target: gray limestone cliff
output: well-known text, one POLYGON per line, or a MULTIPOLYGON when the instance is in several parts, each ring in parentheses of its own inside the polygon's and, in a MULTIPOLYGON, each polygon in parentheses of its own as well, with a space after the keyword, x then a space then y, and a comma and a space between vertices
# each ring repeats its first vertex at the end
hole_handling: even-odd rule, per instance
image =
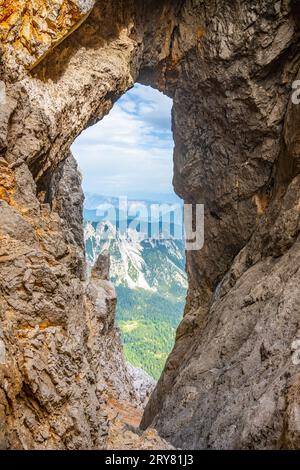
MULTIPOLYGON (((115 292, 107 277, 107 263, 87 281, 82 232, 82 196, 80 179, 69 149, 77 134, 106 115, 115 101, 137 81, 156 87, 173 98, 174 187, 186 203, 205 203, 205 244, 203 250, 186 252, 189 289, 183 321, 178 328, 175 345, 143 415, 142 428, 154 427, 172 445, 182 448, 294 448, 300 447, 300 374, 296 346, 300 337, 299 268, 300 257, 299 106, 292 103, 292 84, 300 75, 300 9, 297 1, 195 0, 131 0, 42 2, 42 7, 34 10, 29 1, 25 10, 18 1, 6 2, 0 15, 0 399, 0 448, 20 449, 114 448, 125 429, 117 416, 135 396, 114 323, 115 292)), ((132 432, 123 446, 155 448, 168 445, 149 429, 143 435, 132 432)), ((134 422, 134 405, 127 422, 134 422)))

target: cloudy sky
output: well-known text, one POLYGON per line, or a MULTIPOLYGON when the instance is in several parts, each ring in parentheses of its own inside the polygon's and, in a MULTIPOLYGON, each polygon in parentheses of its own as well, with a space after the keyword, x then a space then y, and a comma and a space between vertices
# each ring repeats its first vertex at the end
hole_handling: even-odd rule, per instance
POLYGON ((173 142, 171 128, 171 116, 172 100, 152 88, 137 84, 116 103, 108 116, 94 126, 87 129, 79 136, 73 145, 72 150, 79 164, 83 177, 83 187, 85 192, 113 196, 126 195, 130 197, 151 198, 155 196, 173 194, 172 182, 173 166, 172 158, 173 150, 173 142))

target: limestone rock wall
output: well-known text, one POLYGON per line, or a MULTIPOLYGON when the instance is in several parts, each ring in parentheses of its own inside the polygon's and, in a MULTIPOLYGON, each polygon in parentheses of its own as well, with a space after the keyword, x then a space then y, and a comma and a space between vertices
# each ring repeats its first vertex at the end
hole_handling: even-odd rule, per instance
MULTIPOLYGON (((138 43, 130 37, 132 11, 124 8, 125 2, 100 2, 80 28, 81 16, 78 9, 87 2, 43 2, 43 8, 35 8, 38 2, 16 2, 17 22, 2 43, 0 130, 0 409, 0 445, 2 449, 102 449, 118 443, 114 426, 121 433, 128 432, 128 443, 125 438, 121 444, 129 449, 136 445, 154 448, 167 446, 154 432, 134 435, 120 415, 129 406, 133 415, 142 416, 138 398, 130 380, 114 321, 116 298, 113 286, 107 280, 87 279, 83 243, 81 178, 69 149, 76 135, 86 126, 103 117, 117 98, 133 84, 136 78, 135 66, 138 43), (38 50, 18 47, 19 41, 23 42, 24 23, 28 19, 38 27, 42 16, 49 25, 53 15, 59 15, 65 26, 54 20, 51 41, 41 36, 38 50), (26 71, 36 64, 46 51, 49 55, 31 72, 26 71), (69 35, 68 39, 58 45, 59 39, 69 35)), ((13 7, 14 3, 4 2, 7 8, 13 7)))
POLYGON ((176 68, 176 81, 166 79, 166 85, 174 97, 173 127, 176 145, 174 160, 174 183, 176 191, 188 202, 205 202, 205 245, 201 252, 187 252, 187 267, 189 278, 189 291, 184 319, 178 329, 175 347, 145 413, 142 427, 153 423, 161 434, 177 446, 199 448, 263 448, 300 447, 300 423, 297 417, 299 394, 299 363, 294 361, 294 342, 299 336, 300 309, 298 300, 299 236, 298 174, 299 170, 298 135, 299 107, 291 103, 292 83, 299 71, 299 9, 296 2, 186 2, 181 11, 181 21, 172 45, 179 56, 192 25, 198 24, 199 38, 197 46, 186 52, 176 68))
POLYGON ((2 60, 2 65, 7 68, 8 75, 16 76, 16 74, 24 73, 26 69, 32 69, 48 53, 85 20, 94 5, 95 0, 48 0, 44 1, 38 0, 31 1, 27 0, 1 0, 0 7, 0 35, 1 47, 3 55, 2 60))
MULTIPOLYGON (((107 114, 115 101, 138 80, 156 87, 174 99, 173 126, 175 143, 174 162, 174 187, 187 203, 205 203, 205 246, 200 252, 187 252, 189 290, 184 318, 178 329, 175 346, 145 412, 142 427, 154 426, 171 444, 183 448, 299 448, 299 366, 296 358, 299 335, 299 197, 298 106, 291 103, 292 81, 299 76, 299 9, 297 1, 153 0, 116 0, 91 2, 49 1, 38 9, 39 2, 29 2, 33 9, 25 8, 27 2, 2 2, 2 11, 9 11, 1 18, 0 121, 0 398, 1 448, 111 448, 124 430, 122 422, 109 431, 113 418, 110 408, 134 399, 134 391, 127 374, 113 318, 115 300, 113 288, 107 279, 87 281, 82 242, 80 181, 69 147, 81 131, 107 114), (11 14, 17 15, 16 27, 10 28, 11 14)), ((167 445, 149 432, 150 442, 131 434, 129 445, 167 445)))
MULTIPOLYGON (((106 448, 109 423, 107 413, 110 394, 116 399, 134 401, 135 395, 129 380, 114 322, 114 312, 116 297, 112 286, 95 284, 95 280, 85 281, 85 267, 81 243, 77 243, 78 229, 73 233, 67 219, 62 219, 51 209, 49 204, 43 204, 35 215, 22 214, 2 199, 0 208, 1 230, 1 363, 0 367, 1 413, 1 448, 50 449, 106 448)), ((74 191, 74 187, 68 186, 69 180, 63 176, 60 183, 64 190, 74 191)), ((23 174, 24 192, 31 198, 30 187, 23 174)), ((67 202, 56 193, 56 201, 67 202)), ((69 158, 64 165, 69 165, 69 158)))

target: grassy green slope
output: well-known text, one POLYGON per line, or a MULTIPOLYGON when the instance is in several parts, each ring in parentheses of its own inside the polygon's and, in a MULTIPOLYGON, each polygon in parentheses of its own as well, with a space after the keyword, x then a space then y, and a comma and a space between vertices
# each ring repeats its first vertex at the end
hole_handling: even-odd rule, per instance
POLYGON ((169 353, 173 347, 176 328, 181 319, 184 306, 184 299, 185 293, 182 288, 182 301, 178 301, 178 290, 176 297, 170 295, 167 299, 158 294, 140 289, 131 290, 123 286, 117 286, 118 301, 117 310, 117 322, 121 332, 125 355, 126 359, 135 366, 143 368, 148 373, 156 379, 158 379, 161 373, 169 353))

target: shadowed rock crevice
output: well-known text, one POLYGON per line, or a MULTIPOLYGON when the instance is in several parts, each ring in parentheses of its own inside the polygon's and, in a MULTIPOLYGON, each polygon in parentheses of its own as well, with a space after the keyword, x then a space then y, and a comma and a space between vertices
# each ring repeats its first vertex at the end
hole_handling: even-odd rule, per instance
MULTIPOLYGON (((115 292, 108 278, 105 259, 102 274, 86 278, 82 232, 82 192, 76 166, 70 155, 70 145, 81 131, 107 114, 116 100, 137 81, 154 86, 173 98, 174 189, 188 203, 205 203, 205 244, 203 250, 187 253, 189 289, 183 321, 178 329, 174 349, 145 411, 141 427, 155 426, 161 436, 179 448, 299 448, 299 369, 294 342, 300 338, 299 271, 299 107, 291 102, 292 82, 299 77, 299 18, 297 2, 252 1, 129 1, 115 0, 92 2, 83 13, 80 2, 65 1, 67 22, 46 39, 20 27, 10 35, 0 17, 2 59, 0 125, 0 360, 0 441, 2 448, 114 448, 124 430, 124 417, 131 427, 142 412, 125 363, 114 322, 115 292), (69 3, 75 4, 81 18, 73 16, 69 3), (14 46, 19 42, 26 43, 26 52, 14 46), (88 15, 80 26, 82 15, 88 15)), ((154 448, 167 445, 150 428, 146 434, 131 433, 127 445, 154 448)), ((51 15, 51 0, 44 4, 43 17, 29 18, 40 24, 51 15)))

